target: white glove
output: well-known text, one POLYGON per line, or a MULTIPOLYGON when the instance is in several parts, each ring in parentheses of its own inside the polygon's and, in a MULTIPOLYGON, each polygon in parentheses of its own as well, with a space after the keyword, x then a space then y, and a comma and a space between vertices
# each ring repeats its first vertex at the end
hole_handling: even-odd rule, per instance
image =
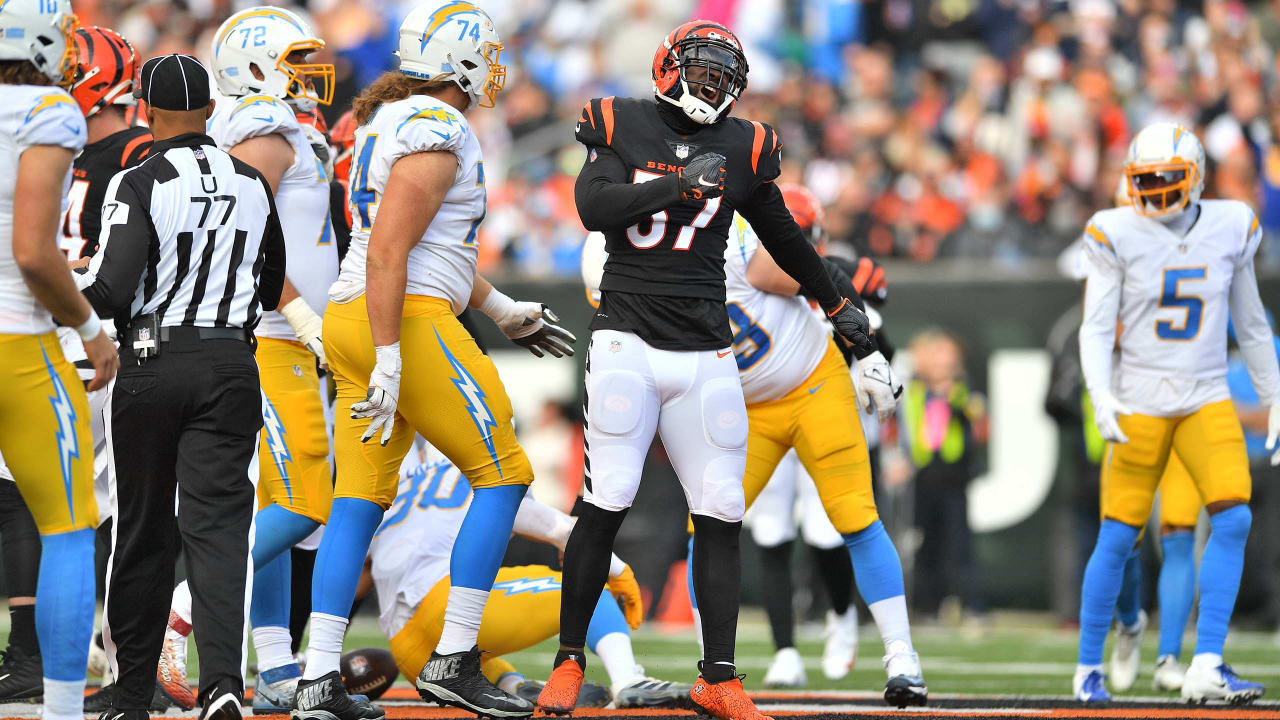
POLYGON ((317 357, 321 370, 328 372, 328 367, 322 337, 323 321, 302 298, 298 297, 288 303, 279 310, 288 322, 299 340, 305 347, 317 357))
POLYGON ((856 390, 859 401, 865 411, 870 412, 874 406, 879 422, 886 421, 895 410, 902 393, 902 384, 881 352, 878 350, 857 361, 859 374, 856 390))
POLYGON ((380 445, 386 446, 392 435, 397 407, 401 368, 400 342, 391 345, 375 347, 376 363, 370 377, 366 400, 351 405, 351 418, 373 418, 361 438, 361 443, 366 442, 381 429, 380 445))
POLYGON ((558 357, 573 356, 572 343, 576 342, 576 336, 553 323, 559 319, 548 307, 540 303, 523 301, 516 302, 494 287, 482 303, 479 309, 491 318, 508 338, 527 349, 537 357, 544 357, 544 351, 558 357))
POLYGON ((1268 431, 1266 445, 1266 449, 1270 451, 1274 451, 1270 459, 1270 464, 1273 466, 1280 465, 1280 401, 1270 407, 1268 422, 1268 431))
POLYGON ((1131 415, 1133 411, 1119 401, 1109 393, 1099 393, 1090 397, 1094 410, 1095 423, 1102 438, 1108 441, 1123 444, 1129 441, 1126 435, 1121 431, 1118 421, 1118 415, 1131 415))

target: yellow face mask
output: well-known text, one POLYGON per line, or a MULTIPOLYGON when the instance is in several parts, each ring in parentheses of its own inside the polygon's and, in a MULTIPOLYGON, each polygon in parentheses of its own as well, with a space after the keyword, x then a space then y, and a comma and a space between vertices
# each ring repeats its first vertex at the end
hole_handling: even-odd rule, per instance
POLYGON ((481 90, 484 100, 479 101, 479 107, 491 108, 495 106, 497 94, 505 87, 506 66, 500 63, 500 56, 504 47, 499 43, 487 43, 482 53, 488 62, 489 68, 489 74, 481 90))
POLYGON ((309 53, 322 49, 326 44, 319 40, 306 40, 290 44, 277 62, 276 67, 290 79, 286 91, 291 98, 309 99, 324 105, 331 104, 335 89, 335 66, 329 63, 290 62, 288 58, 299 52, 309 53))
POLYGON ((75 80, 78 64, 78 52, 75 40, 75 34, 79 26, 77 15, 69 13, 63 16, 61 29, 65 42, 64 52, 59 60, 58 66, 60 74, 60 79, 57 84, 61 87, 69 89, 75 80))
POLYGON ((1124 168, 1129 197, 1134 208, 1139 214, 1150 217, 1165 215, 1178 211, 1188 204, 1191 190, 1199 181, 1198 171, 1191 162, 1175 158, 1171 161, 1159 163, 1129 164, 1124 168))

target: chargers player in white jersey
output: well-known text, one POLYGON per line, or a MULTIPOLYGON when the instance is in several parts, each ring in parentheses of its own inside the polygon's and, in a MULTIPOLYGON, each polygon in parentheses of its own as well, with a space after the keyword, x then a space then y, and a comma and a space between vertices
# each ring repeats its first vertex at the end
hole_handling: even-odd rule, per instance
POLYGON ((72 34, 76 23, 68 0, 7 0, 0 4, 0 78, 4 101, 0 109, 0 381, 0 450, 40 531, 42 550, 36 593, 36 624, 43 664, 43 718, 58 720, 82 719, 86 668, 94 616, 94 531, 99 519, 93 492, 93 451, 85 387, 60 349, 53 318, 75 328, 96 371, 88 388, 95 390, 108 384, 119 365, 117 353, 93 310, 77 290, 58 242, 58 225, 65 208, 73 155, 84 145, 87 135, 84 117, 71 95, 57 85, 69 85, 76 62, 72 34))
MULTIPOLYGON (((858 411, 859 403, 886 419, 895 409, 902 387, 879 350, 859 361, 859 385, 857 391, 829 326, 815 316, 807 300, 797 295, 800 285, 775 264, 747 221, 734 216, 725 253, 726 304, 733 331, 733 346, 748 416, 747 458, 743 488, 747 508, 754 502, 787 452, 793 448, 813 479, 827 514, 848 548, 858 588, 873 614, 885 645, 886 702, 899 706, 925 704, 928 692, 911 639, 902 570, 896 549, 879 521, 872 493, 870 466, 858 411)), ((589 239, 583 255, 588 298, 596 296, 605 256, 599 235, 589 239)), ((852 293, 852 283, 845 280, 835 285, 852 293)))
POLYGON ((1258 291, 1252 260, 1263 237, 1256 215, 1247 205, 1231 200, 1201 200, 1205 179, 1205 152, 1193 132, 1171 122, 1146 127, 1133 138, 1124 166, 1131 205, 1097 212, 1086 227, 1082 240, 1089 263, 1080 346, 1082 368, 1100 434, 1108 441, 1102 468, 1102 525, 1083 580, 1079 658, 1072 688, 1077 699, 1088 702, 1110 700, 1101 669, 1103 645, 1120 590, 1124 563, 1151 511, 1154 493, 1173 450, 1185 465, 1209 513, 1212 530, 1202 558, 1196 651, 1180 690, 1185 700, 1248 702, 1262 695, 1262 685, 1240 679, 1222 659, 1224 641, 1240 582, 1244 549, 1251 523, 1251 482, 1243 435, 1226 382, 1228 312, 1234 320, 1239 346, 1262 404, 1270 407, 1267 447, 1274 450, 1280 438, 1280 378, 1271 332, 1258 291), (1113 349, 1118 345, 1120 362, 1113 367, 1113 349))
POLYGON ((327 290, 338 275, 338 257, 330 215, 329 177, 296 116, 333 99, 334 66, 310 61, 309 56, 326 45, 301 16, 284 8, 259 6, 230 15, 213 36, 211 66, 221 95, 207 130, 218 146, 262 172, 275 194, 288 253, 287 275, 279 310, 266 313, 255 332, 258 339, 256 355, 262 376, 263 429, 259 449, 258 509, 253 555, 255 571, 250 619, 259 663, 253 705, 255 712, 288 712, 301 671, 292 655, 289 630, 290 560, 286 551, 327 520, 332 496, 329 444, 317 368, 327 370, 321 333, 327 290))
POLYGON ((448 608, 440 642, 415 683, 423 697, 495 717, 531 716, 533 704, 497 689, 482 676, 476 641, 481 617, 520 502, 534 474, 515 436, 510 402, 495 367, 455 316, 468 305, 491 316, 507 335, 536 354, 571 355, 572 335, 545 321, 555 318, 538 303, 516 303, 476 274, 478 231, 486 210, 485 170, 480 145, 464 114, 470 107, 492 107, 505 79, 501 44, 492 20, 473 3, 422 4, 410 11, 399 28, 399 69, 382 74, 355 102, 355 151, 349 181, 353 225, 350 248, 332 288, 324 322, 325 352, 336 382, 339 410, 334 432, 337 475, 330 519, 317 556, 313 594, 308 663, 296 695, 294 718, 313 720, 353 720, 382 716, 370 706, 359 707, 346 697, 338 670, 343 637, 368 544, 396 494, 399 469, 417 431, 467 476, 475 494, 453 549, 448 608))
MULTIPOLYGON (((413 676, 426 662, 441 635, 449 589, 450 555, 473 495, 464 475, 430 445, 423 443, 406 457, 396 498, 376 532, 370 550, 371 572, 379 603, 379 621, 398 667, 407 676, 413 676)), ((502 656, 528 648, 559 633, 561 573, 543 565, 501 567, 486 605, 477 643, 484 656, 481 666, 487 678, 505 691, 533 700, 544 684, 527 679, 502 656)), ((611 689, 597 687, 586 706, 645 707, 683 705, 692 686, 649 678, 635 660, 628 629, 640 626, 643 614, 639 587, 630 568, 615 555, 612 559, 607 589, 602 594, 591 621, 589 645, 601 658, 610 678, 611 689)), ((576 520, 527 496, 520 505, 512 532, 563 549, 576 520)))

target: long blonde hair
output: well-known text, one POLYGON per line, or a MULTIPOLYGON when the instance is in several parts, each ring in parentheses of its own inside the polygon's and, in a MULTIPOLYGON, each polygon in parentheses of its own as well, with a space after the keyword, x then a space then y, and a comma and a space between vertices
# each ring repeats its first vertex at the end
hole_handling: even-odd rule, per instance
POLYGON ((398 101, 417 94, 425 94, 432 90, 446 87, 449 83, 445 81, 413 78, 394 70, 385 72, 358 96, 353 103, 354 118, 358 126, 366 124, 382 104, 398 101))

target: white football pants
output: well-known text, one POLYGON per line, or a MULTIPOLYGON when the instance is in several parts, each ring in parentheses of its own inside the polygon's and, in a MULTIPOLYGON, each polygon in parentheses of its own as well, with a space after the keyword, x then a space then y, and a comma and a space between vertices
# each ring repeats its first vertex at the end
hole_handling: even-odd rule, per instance
POLYGON ((588 352, 586 380, 586 474, 584 500, 604 510, 617 511, 631 506, 639 486, 643 465, 656 429, 685 492, 690 512, 734 523, 742 519, 745 503, 742 485, 746 462, 747 416, 736 364, 731 349, 699 351, 670 351, 653 348, 633 333, 611 330, 594 330, 588 352))

